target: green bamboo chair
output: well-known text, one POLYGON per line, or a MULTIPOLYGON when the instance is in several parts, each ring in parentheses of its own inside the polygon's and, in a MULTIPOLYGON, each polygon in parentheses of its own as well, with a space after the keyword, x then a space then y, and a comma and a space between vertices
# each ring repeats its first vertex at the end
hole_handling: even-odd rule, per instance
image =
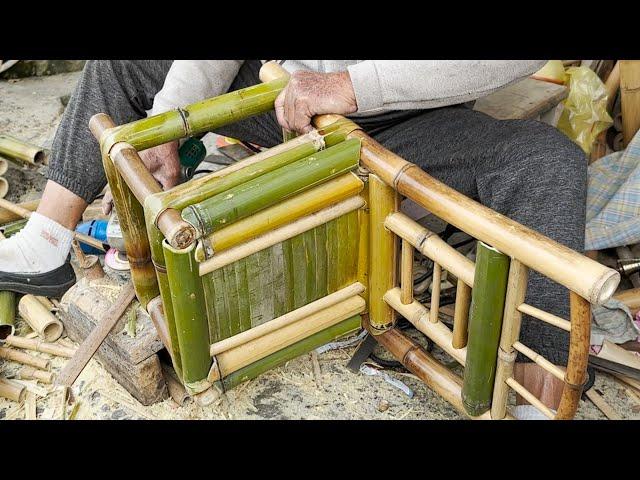
POLYGON ((212 131, 226 124, 269 111, 289 78, 277 64, 267 63, 260 72, 263 83, 118 127, 104 113, 92 117, 89 128, 100 142, 104 166, 122 227, 137 297, 147 309, 185 387, 193 394, 222 392, 329 341, 364 328, 411 371, 463 413, 475 418, 506 418, 508 390, 513 389, 551 418, 573 418, 586 376, 590 326, 590 303, 600 304, 612 295, 619 281, 619 274, 465 197, 373 141, 352 121, 332 114, 315 118, 317 129, 209 175, 163 191, 144 166, 137 152, 166 142, 212 131), (522 313, 570 332, 568 366, 554 365, 518 341, 522 313), (399 212, 399 201, 403 195, 479 240, 476 265, 434 234, 399 212), (565 383, 559 410, 555 414, 512 377, 516 353, 520 352, 565 383), (534 269, 570 289, 571 320, 562 319, 524 303, 529 268, 534 269), (457 376, 394 327, 399 313, 464 367, 464 377, 457 376), (412 264, 414 249, 434 261, 434 291, 428 308, 413 299, 412 264), (458 280, 453 330, 439 320, 439 277, 446 270, 458 280))

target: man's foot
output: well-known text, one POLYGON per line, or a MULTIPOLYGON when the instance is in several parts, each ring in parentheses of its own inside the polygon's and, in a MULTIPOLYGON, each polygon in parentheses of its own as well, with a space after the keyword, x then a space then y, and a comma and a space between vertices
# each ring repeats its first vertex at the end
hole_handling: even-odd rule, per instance
POLYGON ((34 212, 23 229, 11 238, 0 242, 0 290, 14 291, 18 293, 57 297, 63 295, 75 282, 75 274, 68 260, 69 253, 74 232, 46 217, 34 212))

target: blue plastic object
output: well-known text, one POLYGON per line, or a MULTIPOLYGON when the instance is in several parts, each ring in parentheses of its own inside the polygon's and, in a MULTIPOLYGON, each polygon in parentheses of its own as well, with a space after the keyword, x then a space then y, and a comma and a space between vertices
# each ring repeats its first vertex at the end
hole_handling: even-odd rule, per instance
MULTIPOLYGON (((77 232, 90 236, 106 243, 107 239, 107 226, 108 222, 104 220, 93 220, 80 224, 76 229, 77 232)), ((80 243, 80 246, 83 252, 87 254, 102 254, 103 252, 91 246, 80 243)))

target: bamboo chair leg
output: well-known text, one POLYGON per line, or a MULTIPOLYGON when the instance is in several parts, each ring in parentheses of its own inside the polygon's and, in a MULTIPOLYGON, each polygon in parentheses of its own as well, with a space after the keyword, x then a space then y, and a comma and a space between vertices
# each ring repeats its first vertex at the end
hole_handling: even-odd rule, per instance
POLYGON ((441 286, 441 282, 442 270, 439 264, 434 262, 433 269, 432 294, 431 292, 430 322, 437 323, 439 318, 439 306, 441 286))
POLYGON ((406 240, 402 240, 401 278, 401 302, 405 305, 409 304, 413 302, 413 246, 406 240))

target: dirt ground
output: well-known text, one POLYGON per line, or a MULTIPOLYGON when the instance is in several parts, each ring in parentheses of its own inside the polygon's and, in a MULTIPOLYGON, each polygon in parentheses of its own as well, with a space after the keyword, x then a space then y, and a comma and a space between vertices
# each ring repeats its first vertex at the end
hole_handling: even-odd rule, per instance
MULTIPOLYGON (((181 407, 171 399, 146 407, 141 405, 105 371, 97 361, 92 360, 76 382, 73 391, 76 419, 389 419, 460 419, 460 415, 446 402, 410 374, 386 370, 389 376, 405 383, 414 392, 411 398, 399 389, 384 381, 382 377, 351 373, 345 366, 356 347, 352 347, 319 354, 320 379, 315 378, 310 354, 304 355, 237 387, 209 406, 203 408, 190 399, 181 407)), ((62 112, 79 74, 70 73, 45 77, 0 81, 0 131, 49 148, 62 112)), ((640 402, 610 376, 598 373, 595 387, 620 416, 626 419, 640 419, 640 402)), ((6 176, 10 183, 9 200, 22 201, 38 197, 45 183, 42 172, 12 166, 6 176)), ((61 418, 59 394, 49 387, 25 381, 36 397, 36 418, 61 418)), ((0 419, 25 419, 26 406, 0 398, 0 419)), ((604 415, 589 401, 582 401, 577 419, 605 419, 604 415)), ((18 364, 1 360, 0 376, 12 378, 18 369, 18 364)), ((52 359, 52 372, 59 372, 67 360, 40 353, 34 355, 52 359)), ((27 335, 30 329, 18 319, 18 334, 27 335)), ((414 331, 410 335, 422 342, 422 335, 414 331)), ((64 337, 60 343, 74 343, 64 337)), ((70 405, 66 410, 68 416, 72 409, 70 405)))

